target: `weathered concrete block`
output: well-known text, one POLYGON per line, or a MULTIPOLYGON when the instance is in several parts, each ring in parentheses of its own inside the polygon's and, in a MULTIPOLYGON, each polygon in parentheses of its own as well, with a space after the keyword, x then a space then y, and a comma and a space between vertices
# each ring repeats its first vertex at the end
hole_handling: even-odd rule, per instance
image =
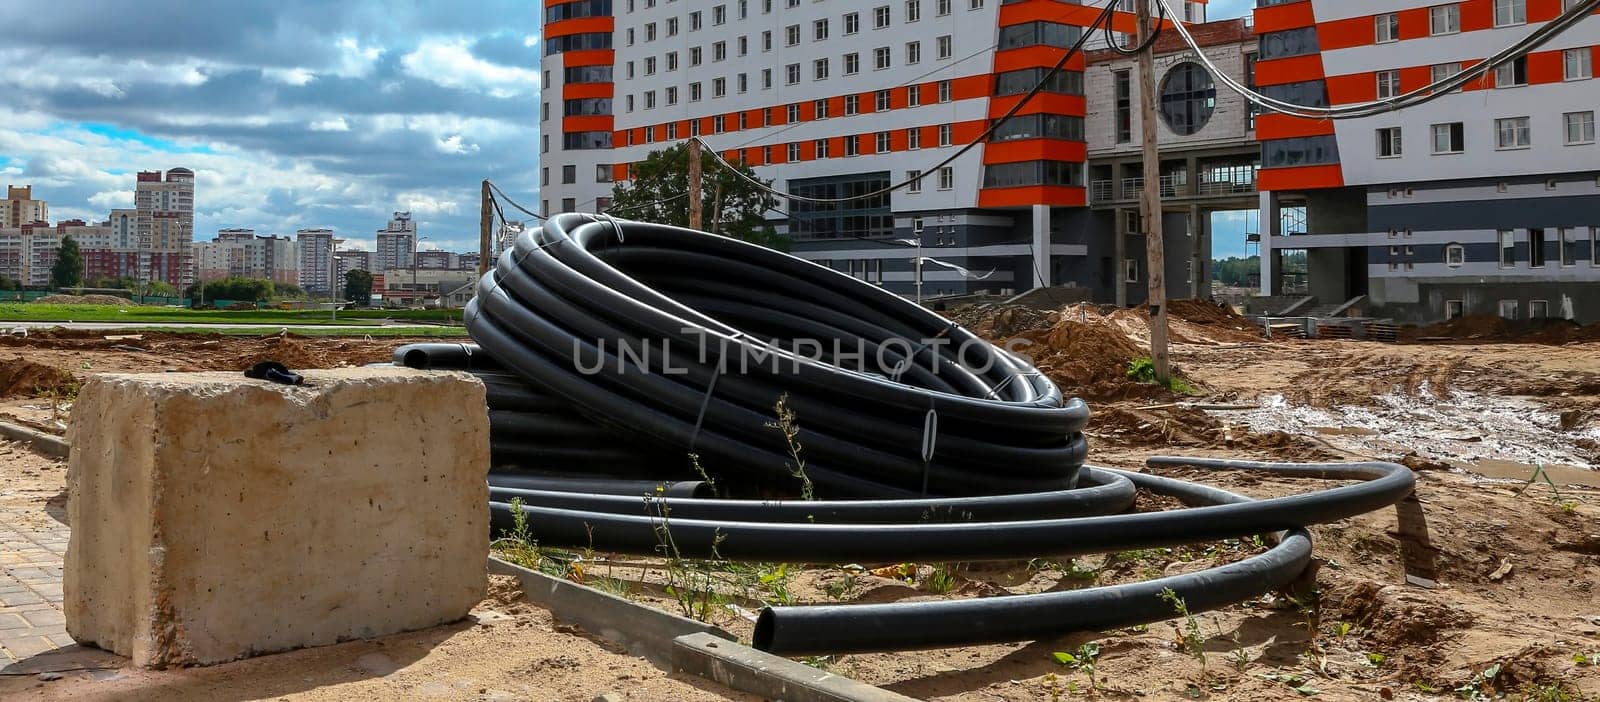
POLYGON ((252 655, 423 628, 463 618, 486 590, 488 425, 483 385, 467 375, 385 368, 304 371, 306 386, 294 387, 247 379, 236 373, 97 375, 84 386, 71 414, 68 515, 72 529, 65 570, 67 630, 75 639, 129 656, 135 665, 151 667, 215 663, 252 655))

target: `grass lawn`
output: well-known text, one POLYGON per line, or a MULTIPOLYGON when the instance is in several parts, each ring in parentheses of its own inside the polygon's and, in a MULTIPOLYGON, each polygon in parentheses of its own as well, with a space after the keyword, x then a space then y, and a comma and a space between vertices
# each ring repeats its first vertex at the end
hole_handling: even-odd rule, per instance
POLYGON ((291 324, 298 325, 378 325, 387 320, 402 322, 460 323, 462 313, 458 310, 377 310, 355 309, 339 312, 335 322, 327 310, 252 310, 244 311, 206 310, 153 306, 81 305, 22 303, 0 303, 0 323, 20 321, 37 322, 191 323, 291 324))

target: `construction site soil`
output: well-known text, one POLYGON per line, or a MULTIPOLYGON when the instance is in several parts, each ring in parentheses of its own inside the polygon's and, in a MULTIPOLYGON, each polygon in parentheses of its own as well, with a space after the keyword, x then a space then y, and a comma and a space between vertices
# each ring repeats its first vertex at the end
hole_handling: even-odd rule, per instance
MULTIPOLYGON (((1196 617, 1132 629, 1078 634, 1051 641, 807 659, 811 664, 918 698, 948 700, 1129 699, 1261 700, 1308 697, 1325 700, 1600 699, 1600 502, 1594 468, 1600 456, 1600 342, 1391 344, 1351 341, 1264 340, 1250 323, 1228 309, 1184 300, 1172 304, 1172 360, 1193 394, 1128 378, 1128 366, 1147 354, 1148 318, 1142 311, 1075 306, 1052 313, 1002 307, 957 309, 952 316, 995 342, 1026 337, 1033 345, 1023 349, 1067 393, 1091 400, 1091 463, 1137 469, 1150 454, 1182 454, 1272 460, 1375 458, 1402 461, 1417 471, 1419 497, 1427 523, 1433 584, 1406 583, 1396 511, 1391 509, 1312 529, 1321 566, 1315 577, 1318 595, 1292 600, 1280 594, 1196 617), (1097 644, 1093 674, 1052 655, 1097 644), (1539 466, 1551 480, 1527 485, 1539 466)), ((708 619, 749 640, 754 612, 764 603, 880 602, 1054 591, 1187 572, 1245 557, 1260 548, 1247 540, 1206 546, 1129 552, 1084 558, 972 564, 747 565, 714 571, 719 597, 708 619)), ((89 333, 48 333, 0 340, 0 364, 38 363, 79 377, 98 372, 241 367, 276 354, 293 368, 381 361, 400 340, 264 338, 150 335, 130 340, 89 333)), ((683 605, 666 588, 669 572, 655 559, 589 554, 569 576, 675 612, 683 605)), ((1319 489, 1324 482, 1164 469, 1167 473, 1262 498, 1319 489)), ((292 675, 274 661, 304 654, 355 661, 371 643, 354 643, 233 665, 264 675, 292 675)), ((408 657, 405 671, 427 667, 426 680, 472 679, 464 657, 408 657)), ((0 411, 57 412, 69 411, 66 402, 37 396, 0 402, 0 411)), ((1141 495, 1141 509, 1171 508, 1167 502, 1141 495)), ((483 645, 515 646, 514 637, 495 636, 483 645)), ((267 695, 284 687, 262 682, 267 695)))

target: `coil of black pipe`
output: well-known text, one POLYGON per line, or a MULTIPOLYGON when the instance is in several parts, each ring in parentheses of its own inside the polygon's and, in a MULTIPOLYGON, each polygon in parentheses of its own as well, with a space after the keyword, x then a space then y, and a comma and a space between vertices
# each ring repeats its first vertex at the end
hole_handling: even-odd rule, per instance
POLYGON ((1063 394, 1019 354, 978 341, 970 332, 875 286, 774 251, 701 232, 580 215, 560 215, 521 235, 483 280, 466 316, 474 344, 420 344, 396 350, 396 364, 471 372, 486 383, 495 467, 490 474, 491 524, 504 531, 519 508, 542 546, 657 554, 664 527, 681 557, 812 563, 994 560, 1126 550, 1267 534, 1275 545, 1264 553, 1211 570, 1127 585, 1024 596, 870 605, 771 607, 762 610, 755 633, 756 647, 787 655, 893 650, 1022 640, 1169 619, 1173 609, 1157 595, 1171 588, 1194 612, 1244 601, 1295 580, 1311 557, 1308 527, 1398 503, 1414 488, 1411 471, 1393 464, 1269 464, 1207 459, 1152 459, 1151 464, 1266 471, 1288 476, 1361 481, 1331 489, 1258 501, 1202 484, 1083 465, 1088 408, 1063 394), (1136 488, 1174 497, 1190 507, 1159 512, 1131 512, 1136 488), (804 471, 821 499, 799 500, 790 437, 803 449, 804 471), (771 426, 779 397, 798 419, 792 438, 771 426))

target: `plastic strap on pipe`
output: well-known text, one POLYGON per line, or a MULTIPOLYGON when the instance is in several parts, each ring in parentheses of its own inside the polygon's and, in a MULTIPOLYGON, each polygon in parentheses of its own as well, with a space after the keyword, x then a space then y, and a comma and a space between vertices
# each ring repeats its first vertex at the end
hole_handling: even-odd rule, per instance
POLYGON ((702 428, 705 416, 718 380, 722 374, 725 364, 723 359, 719 359, 714 372, 712 374, 701 402, 692 431, 689 438, 688 449, 689 454, 695 452, 698 438, 702 428))
POLYGON ((927 496, 928 492, 931 464, 935 452, 938 427, 938 416, 934 405, 934 401, 930 396, 930 406, 925 416, 921 452, 923 465, 922 488, 921 492, 923 496, 927 496))

